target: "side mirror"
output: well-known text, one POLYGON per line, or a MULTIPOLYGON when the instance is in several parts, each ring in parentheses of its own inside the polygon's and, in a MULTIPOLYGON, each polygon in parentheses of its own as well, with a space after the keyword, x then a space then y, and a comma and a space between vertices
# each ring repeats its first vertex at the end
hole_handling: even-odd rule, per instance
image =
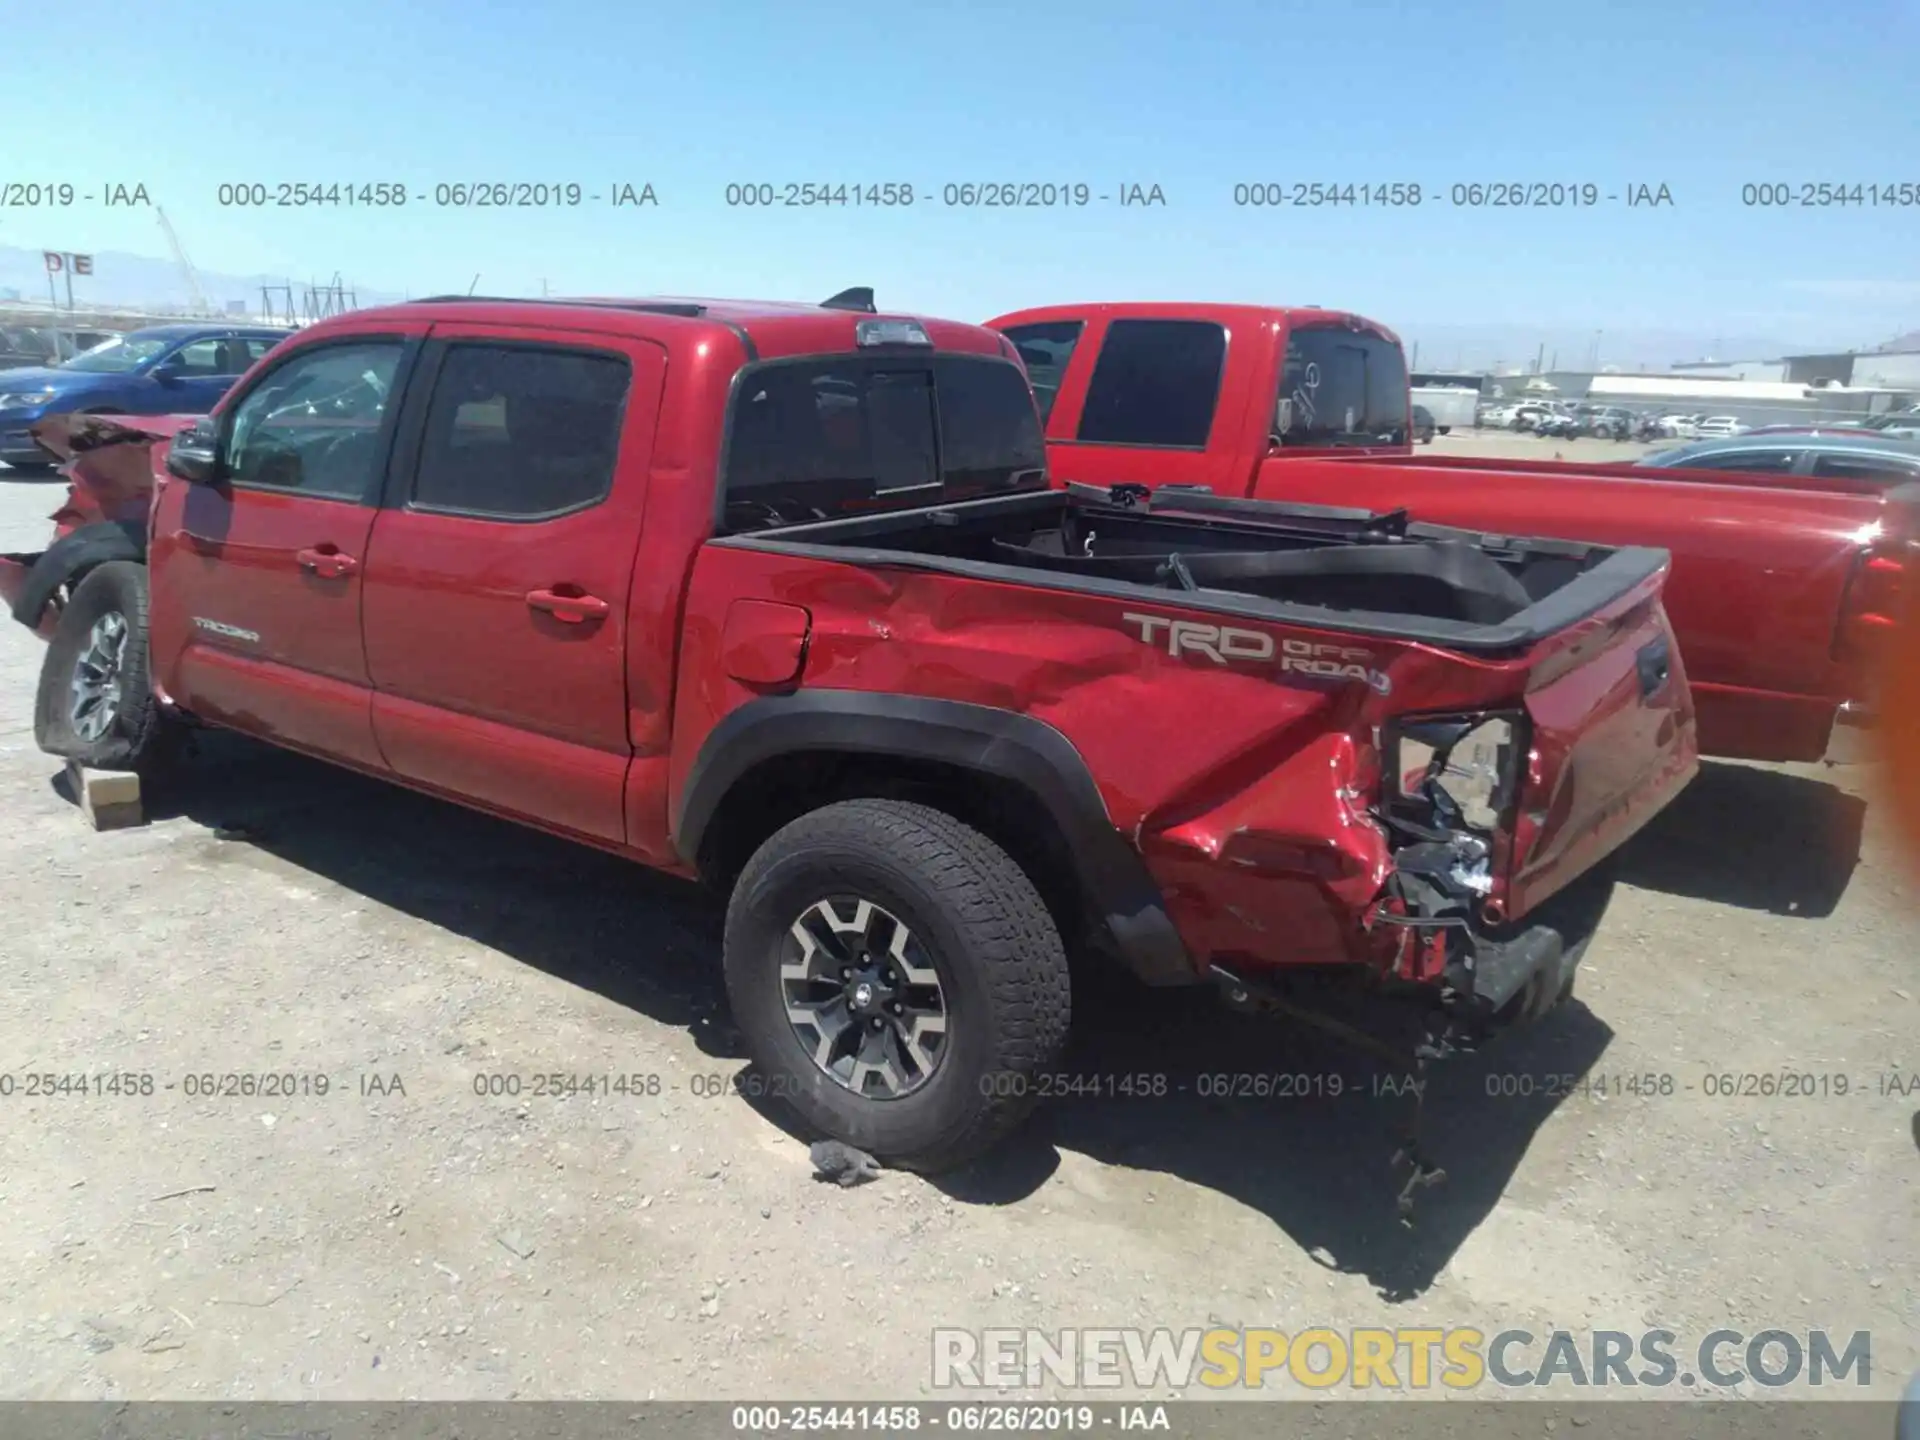
POLYGON ((184 363, 179 355, 175 354, 162 359, 148 372, 150 378, 161 383, 171 384, 176 382, 181 378, 184 368, 184 363))
POLYGON ((222 472, 217 433, 210 425, 201 424, 177 432, 170 443, 165 464, 170 475, 194 484, 211 484, 217 482, 222 472))

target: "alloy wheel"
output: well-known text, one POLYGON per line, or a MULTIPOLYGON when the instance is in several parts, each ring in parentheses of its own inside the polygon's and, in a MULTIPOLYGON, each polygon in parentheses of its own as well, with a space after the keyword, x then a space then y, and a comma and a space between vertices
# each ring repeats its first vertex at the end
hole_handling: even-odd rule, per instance
POLYGON ((779 976, 785 1012, 795 1037, 817 1067, 844 1088, 867 1099, 890 1100, 916 1092, 932 1077, 945 1052, 949 1018, 946 994, 933 961, 909 927, 885 908, 863 898, 839 896, 816 901, 793 920, 783 945, 779 976))
POLYGON ((106 735, 118 718, 122 702, 122 673, 129 630, 125 617, 115 610, 99 616, 91 629, 86 647, 77 658, 70 684, 69 720, 78 738, 92 743, 106 735))

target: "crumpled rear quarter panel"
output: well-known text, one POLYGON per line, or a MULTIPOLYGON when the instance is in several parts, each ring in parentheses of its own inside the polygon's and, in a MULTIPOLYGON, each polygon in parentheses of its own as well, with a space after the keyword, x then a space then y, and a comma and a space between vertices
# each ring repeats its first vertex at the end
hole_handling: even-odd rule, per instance
POLYGON ((1422 647, 1179 609, 1173 596, 1146 596, 1136 604, 1068 591, 710 546, 700 555, 687 608, 677 734, 703 735, 732 709, 768 691, 731 681, 719 661, 719 617, 742 596, 802 606, 812 615, 802 684, 964 701, 1032 715, 1064 733, 1086 761, 1114 823, 1142 853, 1197 964, 1226 955, 1265 964, 1343 961, 1364 953, 1360 921, 1390 867, 1386 835, 1367 811, 1379 783, 1374 728, 1391 710, 1471 707, 1518 694, 1521 671, 1511 663, 1479 662, 1422 647), (1282 675, 1277 662, 1218 662, 1190 653, 1170 656, 1164 632, 1147 644, 1129 612, 1235 624, 1281 638, 1297 637, 1364 648, 1392 685, 1390 700, 1361 680, 1282 675))

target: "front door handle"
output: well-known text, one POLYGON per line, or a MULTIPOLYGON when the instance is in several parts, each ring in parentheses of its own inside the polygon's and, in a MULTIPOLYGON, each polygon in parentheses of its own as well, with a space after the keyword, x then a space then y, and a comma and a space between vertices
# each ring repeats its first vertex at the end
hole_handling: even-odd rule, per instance
POLYGON ((559 593, 551 589, 537 589, 526 594, 526 602, 533 609, 545 612, 566 623, 578 624, 605 618, 611 609, 608 603, 592 595, 559 593))
POLYGON ((351 575, 357 568, 357 560, 353 557, 340 552, 335 546, 323 545, 318 547, 303 549, 297 552, 296 558, 301 568, 322 578, 335 579, 351 575))

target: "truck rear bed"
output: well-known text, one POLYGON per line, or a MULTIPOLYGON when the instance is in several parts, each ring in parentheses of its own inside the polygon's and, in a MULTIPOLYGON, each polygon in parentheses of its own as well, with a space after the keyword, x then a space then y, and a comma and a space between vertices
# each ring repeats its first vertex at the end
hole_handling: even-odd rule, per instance
MULTIPOLYGON (((1194 954, 1245 954, 1279 964, 1311 930, 1321 950, 1344 943, 1337 918, 1370 904, 1392 862, 1393 843, 1374 825, 1341 821, 1348 799, 1378 792, 1381 735, 1412 717, 1507 715, 1520 750, 1486 913, 1516 921, 1620 845, 1678 792, 1697 767, 1691 694, 1659 600, 1667 556, 1657 550, 1479 535, 1382 516, 1163 491, 1148 505, 1077 489, 786 525, 710 541, 688 604, 771 602, 801 636, 787 685, 948 694, 957 675, 979 675, 978 699, 1046 721, 1108 777, 1108 813, 1168 889, 1194 954), (1340 903, 1280 902, 1262 874, 1340 903)), ((697 723, 712 723, 742 696, 719 691, 686 697, 697 723)), ((730 672, 751 679, 762 667, 736 664, 730 672)))
POLYGON ((1114 502, 1077 487, 1073 491, 1027 494, 903 512, 808 523, 726 537, 715 544, 763 548, 862 565, 929 568, 974 578, 1074 589, 1137 601, 1148 590, 1188 607, 1421 643, 1474 654, 1509 654, 1528 649, 1618 600, 1662 571, 1667 554, 1656 549, 1492 536, 1350 511, 1164 493, 1150 506, 1114 502))

